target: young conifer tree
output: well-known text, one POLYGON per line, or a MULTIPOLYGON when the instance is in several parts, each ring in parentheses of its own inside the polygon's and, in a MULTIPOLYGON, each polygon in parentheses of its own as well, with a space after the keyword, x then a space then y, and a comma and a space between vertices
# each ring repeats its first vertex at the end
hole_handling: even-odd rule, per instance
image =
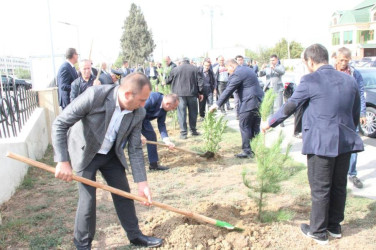
MULTIPOLYGON (((284 168, 285 164, 288 159, 288 155, 291 148, 290 144, 288 145, 285 153, 282 153, 282 144, 284 137, 281 132, 275 142, 269 147, 266 146, 265 141, 265 134, 261 133, 252 139, 251 145, 255 155, 257 166, 257 170, 255 180, 252 181, 247 178, 247 172, 245 169, 242 173, 243 182, 245 186, 249 188, 248 196, 256 201, 258 206, 258 219, 262 221, 263 208, 265 204, 265 195, 268 193, 277 193, 280 189, 280 182, 285 179, 286 175, 284 168)), ((272 110, 275 97, 276 96, 273 91, 267 91, 262 102, 260 110, 261 120, 266 121, 272 110)))

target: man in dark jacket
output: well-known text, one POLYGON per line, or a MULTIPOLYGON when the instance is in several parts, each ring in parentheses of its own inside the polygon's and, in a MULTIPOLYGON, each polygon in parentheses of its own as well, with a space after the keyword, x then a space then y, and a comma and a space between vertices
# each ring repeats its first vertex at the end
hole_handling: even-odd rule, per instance
POLYGON ((71 84, 78 76, 77 72, 74 66, 75 62, 76 64, 78 60, 78 55, 76 49, 72 48, 69 48, 66 53, 66 57, 67 61, 63 63, 59 69, 57 76, 58 93, 59 99, 59 104, 62 108, 63 110, 70 102, 70 98, 71 84))
POLYGON ((100 83, 104 85, 109 84, 114 84, 114 82, 110 73, 108 72, 107 71, 107 64, 104 62, 102 62, 101 66, 101 70, 99 78, 100 83))
POLYGON ((171 84, 172 93, 179 95, 178 118, 180 127, 181 139, 187 139, 187 122, 186 124, 187 109, 188 107, 189 117, 189 125, 191 134, 195 136, 199 135, 196 128, 198 108, 197 101, 198 96, 200 101, 203 99, 202 91, 203 85, 203 81, 201 77, 198 73, 198 68, 190 64, 188 58, 183 58, 181 64, 181 65, 173 69, 170 74, 166 82, 167 84, 171 84))
POLYGON ((313 239, 320 244, 328 244, 328 233, 335 238, 341 238, 341 227, 339 223, 343 221, 346 198, 347 175, 351 153, 363 151, 363 143, 356 131, 360 115, 360 97, 358 87, 354 78, 344 73, 336 71, 328 62, 328 52, 325 47, 319 44, 315 44, 308 47, 304 53, 304 60, 311 74, 302 77, 300 83, 289 100, 267 121, 261 125, 264 132, 271 127, 275 127, 280 124, 303 105, 308 104, 304 112, 302 122, 303 144, 302 153, 307 155, 308 177, 311 190, 312 209, 310 219, 310 224, 301 224, 301 230, 304 235, 313 239))
POLYGON ((213 111, 224 104, 233 92, 237 91, 239 98, 239 124, 242 140, 242 152, 236 155, 237 158, 247 158, 254 157, 254 153, 251 149, 250 142, 253 137, 259 133, 260 129, 260 120, 259 107, 264 94, 260 86, 256 75, 253 70, 248 67, 240 66, 234 59, 226 60, 226 67, 230 75, 228 84, 226 88, 219 98, 216 104, 211 107, 210 111, 213 111))
POLYGON ((198 71, 201 76, 203 80, 203 97, 202 101, 199 102, 199 107, 200 119, 203 120, 205 116, 205 112, 206 104, 208 103, 210 109, 211 104, 212 106, 213 104, 213 93, 216 88, 215 80, 213 72, 211 69, 211 66, 210 59, 204 61, 203 66, 198 67, 198 71))
MULTIPOLYGON (((170 94, 164 95, 158 92, 151 92, 151 93, 145 104, 146 115, 142 125, 142 129, 141 132, 144 137, 142 139, 143 143, 146 143, 146 139, 150 141, 157 141, 157 137, 153 127, 150 121, 157 119, 158 128, 162 139, 165 144, 169 146, 170 149, 172 149, 176 146, 171 141, 168 135, 165 122, 167 113, 169 111, 175 110, 179 103, 179 97, 175 94, 170 94)), ((150 165, 149 170, 168 170, 168 167, 162 166, 158 163, 159 159, 157 150, 157 146, 152 144, 147 144, 148 157, 150 165)))
MULTIPOLYGON (((359 71, 349 65, 351 58, 351 51, 345 47, 341 47, 337 52, 335 56, 336 62, 335 68, 339 71, 343 72, 350 75, 354 77, 358 85, 361 103, 360 108, 360 120, 361 124, 366 124, 366 103, 364 93, 364 84, 362 76, 359 71)), ((357 162, 357 153, 352 153, 350 161, 350 165, 348 174, 350 182, 352 182, 356 188, 362 188, 363 184, 357 176, 356 164, 357 162)), ((357 126, 357 132, 359 129, 357 126)))

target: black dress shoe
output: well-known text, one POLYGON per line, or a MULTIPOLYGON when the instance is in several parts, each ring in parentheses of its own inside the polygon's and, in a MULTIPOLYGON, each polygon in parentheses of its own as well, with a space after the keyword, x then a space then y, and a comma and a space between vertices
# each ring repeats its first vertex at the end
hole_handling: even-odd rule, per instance
POLYGON ((201 134, 199 132, 195 131, 190 134, 193 136, 199 136, 201 134))
POLYGON ((169 167, 162 166, 160 165, 156 162, 152 163, 150 163, 149 169, 151 170, 164 171, 169 169, 169 167))
POLYGON ((180 139, 187 139, 187 135, 180 135, 180 139))
POLYGON ((240 158, 244 158, 242 159, 247 158, 254 158, 254 153, 252 152, 250 153, 242 152, 240 153, 235 155, 235 157, 240 158))
POLYGON ((135 239, 130 240, 130 242, 134 245, 139 246, 152 248, 153 247, 158 247, 162 245, 163 243, 163 239, 161 239, 149 236, 146 236, 142 234, 140 236, 135 239))

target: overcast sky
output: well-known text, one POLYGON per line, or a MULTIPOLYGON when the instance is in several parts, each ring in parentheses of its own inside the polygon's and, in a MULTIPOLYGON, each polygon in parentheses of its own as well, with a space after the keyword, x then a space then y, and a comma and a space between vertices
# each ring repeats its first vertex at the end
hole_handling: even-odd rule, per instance
POLYGON ((116 59, 120 49, 120 39, 125 18, 129 15, 130 4, 134 2, 141 7, 149 27, 153 33, 154 40, 157 45, 154 55, 155 59, 159 60, 163 54, 175 58, 183 56, 193 57, 203 55, 210 47, 210 20, 209 9, 214 8, 213 26, 214 40, 214 48, 232 47, 236 45, 241 45, 247 48, 256 49, 260 46, 272 46, 283 37, 300 42, 305 46, 318 42, 328 46, 330 41, 329 26, 331 14, 336 10, 350 9, 362 1, 346 0, 317 0, 313 1, 301 0, 270 0, 258 1, 252 0, 230 1, 215 0, 188 1, 168 0, 149 1, 143 0, 108 0, 102 1, 90 0, 9 0, 1 2, 0 29, 1 34, 0 45, 0 55, 23 56, 23 57, 47 55, 51 54, 51 44, 48 11, 48 1, 50 6, 53 45, 55 54, 63 54, 68 47, 74 47, 80 50, 81 58, 87 58, 92 44, 92 59, 98 62, 103 60, 111 63, 116 59), (74 25, 67 25, 59 22, 66 22, 74 25))

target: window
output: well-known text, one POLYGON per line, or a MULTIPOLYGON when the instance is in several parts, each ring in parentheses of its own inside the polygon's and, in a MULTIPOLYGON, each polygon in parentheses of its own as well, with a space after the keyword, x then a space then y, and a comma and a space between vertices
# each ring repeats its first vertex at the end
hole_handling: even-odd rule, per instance
POLYGON ((357 43, 362 43, 360 44, 366 43, 366 42, 374 39, 374 31, 372 30, 364 30, 362 31, 358 31, 357 34, 357 43))
POLYGON ((334 32, 336 33, 332 33, 332 45, 339 45, 340 43, 340 33, 338 32, 334 32))
POLYGON ((345 31, 344 34, 344 44, 352 44, 353 42, 353 31, 345 31))

